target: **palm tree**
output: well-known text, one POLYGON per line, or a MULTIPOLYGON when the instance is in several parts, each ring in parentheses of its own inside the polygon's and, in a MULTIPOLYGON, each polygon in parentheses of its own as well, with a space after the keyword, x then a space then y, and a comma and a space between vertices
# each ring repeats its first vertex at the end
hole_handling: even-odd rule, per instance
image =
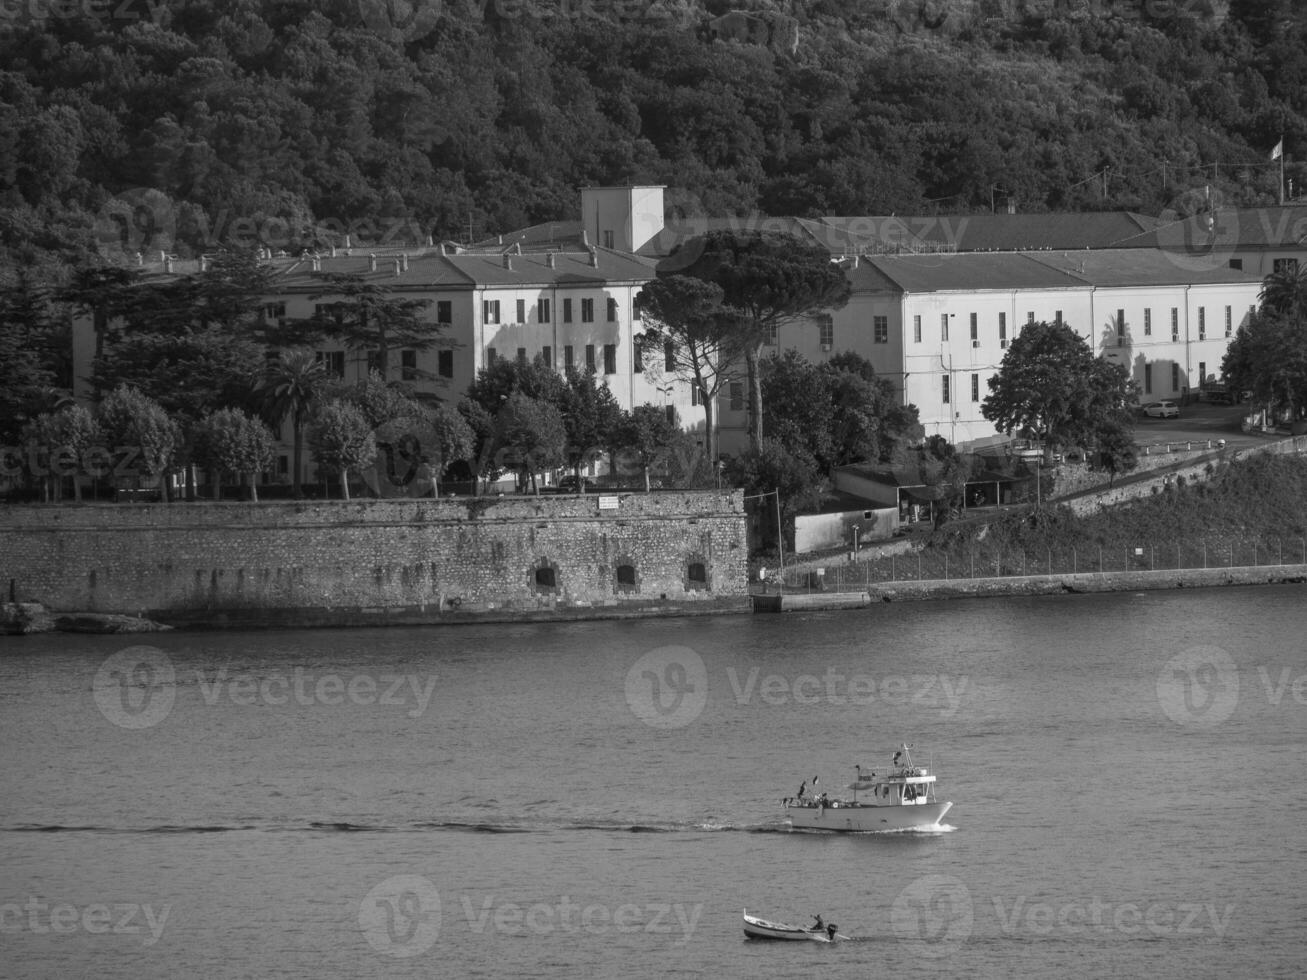
POLYGON ((1264 309, 1297 320, 1307 315, 1307 263, 1287 262, 1265 278, 1259 298, 1264 309))
POLYGON ((292 475, 292 495, 297 498, 301 496, 301 464, 304 422, 329 378, 324 363, 318 360, 314 351, 307 348, 293 348, 281 352, 278 360, 269 364, 268 371, 258 393, 261 414, 272 428, 277 429, 287 417, 291 418, 293 430, 292 475))

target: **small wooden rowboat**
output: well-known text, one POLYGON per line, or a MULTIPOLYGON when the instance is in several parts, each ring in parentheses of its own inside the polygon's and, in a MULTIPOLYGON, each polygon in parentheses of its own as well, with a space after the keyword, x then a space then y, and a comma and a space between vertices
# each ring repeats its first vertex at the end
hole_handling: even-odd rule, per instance
POLYGON ((750 915, 745 909, 743 915, 745 936, 754 939, 830 942, 850 938, 837 932, 837 926, 831 922, 821 929, 807 929, 783 923, 771 921, 750 915))

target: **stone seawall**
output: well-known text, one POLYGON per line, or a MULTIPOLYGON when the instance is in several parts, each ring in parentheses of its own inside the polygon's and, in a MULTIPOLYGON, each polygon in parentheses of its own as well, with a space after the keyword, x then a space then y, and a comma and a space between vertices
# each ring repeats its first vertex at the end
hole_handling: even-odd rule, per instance
POLYGON ((869 591, 872 601, 924 600, 975 597, 1091 593, 1293 583, 1307 583, 1307 565, 1300 564, 1213 568, 994 577, 989 578, 909 581, 871 584, 869 591))
POLYGON ((0 585, 18 601, 39 601, 52 610, 143 614, 173 625, 305 625, 564 618, 747 610, 747 541, 740 491, 332 502, 25 506, 0 509, 0 585))

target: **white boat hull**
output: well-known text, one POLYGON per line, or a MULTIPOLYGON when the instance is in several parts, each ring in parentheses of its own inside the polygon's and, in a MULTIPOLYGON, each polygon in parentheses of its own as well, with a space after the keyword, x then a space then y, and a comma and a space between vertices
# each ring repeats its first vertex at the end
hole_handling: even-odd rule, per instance
POLYGON ((831 942, 835 939, 848 939, 848 937, 837 933, 833 937, 827 932, 801 928, 784 923, 774 922, 749 915, 745 909, 743 930, 747 938, 788 941, 800 941, 831 942))
POLYGON ((949 802, 896 805, 843 804, 839 806, 788 806, 787 813, 793 828, 850 832, 888 831, 930 827, 938 825, 953 804, 949 802))

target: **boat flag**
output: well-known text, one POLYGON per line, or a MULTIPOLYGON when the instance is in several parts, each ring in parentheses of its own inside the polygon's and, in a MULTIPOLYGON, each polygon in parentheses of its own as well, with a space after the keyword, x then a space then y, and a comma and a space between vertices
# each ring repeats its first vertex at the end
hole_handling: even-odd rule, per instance
POLYGON ((1282 137, 1273 150, 1271 156, 1271 161, 1281 159, 1283 155, 1283 139, 1282 137))

